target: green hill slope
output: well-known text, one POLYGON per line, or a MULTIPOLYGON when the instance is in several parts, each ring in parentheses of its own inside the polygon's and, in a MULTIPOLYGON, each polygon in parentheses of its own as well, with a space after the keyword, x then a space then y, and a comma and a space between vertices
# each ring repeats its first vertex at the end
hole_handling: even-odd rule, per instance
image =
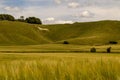
POLYGON ((57 43, 63 43, 64 40, 69 41, 70 44, 87 44, 91 45, 93 44, 97 45, 102 44, 106 44, 110 42, 108 41, 120 41, 120 21, 105 21, 91 22, 79 23, 69 24, 65 24, 47 25, 39 25, 29 24, 21 22, 0 21, 0 45, 31 45, 40 44, 57 43), (41 28, 43 29, 47 29, 50 31, 41 30, 41 28), (38 28, 39 26, 40 28, 40 29, 38 28))
POLYGON ((38 30, 36 26, 35 28, 35 25, 25 23, 21 22, 16 22, 4 21, 0 21, 0 45, 23 45, 30 44, 28 45, 37 44, 49 43, 50 41, 41 34, 41 31, 38 30))
POLYGON ((120 21, 97 21, 99 22, 94 22, 78 23, 71 24, 57 25, 47 25, 46 27, 50 29, 51 30, 49 34, 43 34, 53 41, 59 43, 63 42, 65 40, 69 41, 72 44, 95 44, 97 45, 102 44, 106 44, 110 42, 108 41, 119 41, 120 39, 120 21))

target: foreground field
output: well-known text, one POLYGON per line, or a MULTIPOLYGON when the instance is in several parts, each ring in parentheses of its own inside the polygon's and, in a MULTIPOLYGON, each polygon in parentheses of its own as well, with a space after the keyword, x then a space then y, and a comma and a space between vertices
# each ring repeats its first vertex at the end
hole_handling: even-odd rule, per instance
POLYGON ((99 54, 75 53, 28 53, 30 54, 22 53, 1 53, 0 56, 0 80, 120 80, 120 55, 118 54, 102 54, 104 53, 99 54))

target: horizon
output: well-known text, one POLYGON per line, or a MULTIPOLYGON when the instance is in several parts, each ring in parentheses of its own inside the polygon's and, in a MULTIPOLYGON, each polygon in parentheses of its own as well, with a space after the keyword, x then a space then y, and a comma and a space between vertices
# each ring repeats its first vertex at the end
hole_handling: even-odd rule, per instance
POLYGON ((60 0, 10 0, 1 0, 0 7, 1 14, 5 14, 3 13, 14 15, 15 18, 19 18, 20 16, 24 16, 25 18, 30 16, 34 16, 40 18, 44 25, 45 24, 62 24, 66 23, 83 22, 99 21, 102 20, 120 20, 120 10, 119 12, 120 5, 120 1, 116 0, 99 0, 101 1, 93 0, 60 0))

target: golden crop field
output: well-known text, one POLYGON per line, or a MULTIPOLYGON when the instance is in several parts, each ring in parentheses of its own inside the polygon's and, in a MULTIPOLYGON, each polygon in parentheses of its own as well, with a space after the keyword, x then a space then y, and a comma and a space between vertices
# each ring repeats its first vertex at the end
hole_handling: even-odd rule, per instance
POLYGON ((112 54, 98 53, 100 54, 94 53, 88 53, 90 54, 84 53, 0 53, 0 80, 120 80, 120 55, 118 54, 112 54))

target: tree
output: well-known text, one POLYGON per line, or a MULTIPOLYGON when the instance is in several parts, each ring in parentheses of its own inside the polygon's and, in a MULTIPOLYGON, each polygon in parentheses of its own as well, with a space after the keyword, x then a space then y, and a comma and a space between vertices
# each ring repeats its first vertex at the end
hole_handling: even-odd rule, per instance
POLYGON ((20 19, 23 20, 24 20, 24 16, 20 16, 20 19))
POLYGON ((15 19, 12 15, 6 14, 0 14, 0 20, 3 20, 14 21, 15 19))
POLYGON ((25 21, 28 23, 35 24, 42 24, 41 20, 39 18, 33 17, 28 17, 28 19, 27 17, 25 21))
POLYGON ((20 18, 18 19, 16 19, 16 21, 25 22, 24 17, 25 16, 20 16, 20 18))

